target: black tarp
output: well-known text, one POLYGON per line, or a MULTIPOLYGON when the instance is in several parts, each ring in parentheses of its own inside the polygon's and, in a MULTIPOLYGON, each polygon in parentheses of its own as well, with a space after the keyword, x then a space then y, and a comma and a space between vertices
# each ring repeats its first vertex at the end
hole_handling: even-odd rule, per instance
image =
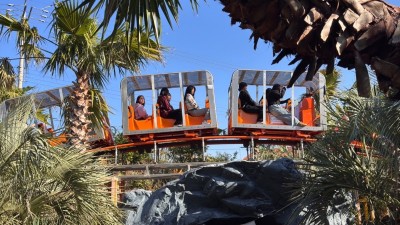
MULTIPOLYGON (((303 176, 296 168, 295 163, 289 159, 283 158, 275 161, 263 161, 259 162, 239 161, 218 165, 212 165, 191 170, 182 175, 179 179, 171 182, 153 193, 142 190, 131 191, 125 195, 126 206, 130 208, 126 222, 127 225, 148 225, 152 224, 163 225, 176 224, 180 225, 215 224, 228 224, 232 225, 241 224, 255 220, 257 224, 279 225, 286 224, 293 209, 294 205, 288 205, 291 189, 287 184, 298 181, 303 176)), ((346 224, 346 218, 340 218, 329 224, 346 224)), ((292 221, 290 225, 295 225, 299 221, 292 221)))

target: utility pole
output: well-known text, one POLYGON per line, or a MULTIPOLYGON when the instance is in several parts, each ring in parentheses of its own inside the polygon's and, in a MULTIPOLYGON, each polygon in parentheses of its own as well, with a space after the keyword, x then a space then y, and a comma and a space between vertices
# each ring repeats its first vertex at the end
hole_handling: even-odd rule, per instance
MULTIPOLYGON (((23 88, 24 69, 25 67, 25 55, 24 55, 22 50, 24 45, 25 31, 23 31, 23 36, 20 41, 20 57, 19 66, 18 83, 18 88, 21 89, 23 88)), ((24 5, 24 9, 23 14, 21 20, 21 22, 25 23, 26 21, 26 16, 27 0, 25 0, 24 5)))
POLYGON ((21 50, 23 45, 24 44, 22 40, 21 39, 20 50, 20 58, 19 65, 18 82, 18 88, 21 89, 23 88, 23 84, 24 70, 25 60, 24 55, 21 50))

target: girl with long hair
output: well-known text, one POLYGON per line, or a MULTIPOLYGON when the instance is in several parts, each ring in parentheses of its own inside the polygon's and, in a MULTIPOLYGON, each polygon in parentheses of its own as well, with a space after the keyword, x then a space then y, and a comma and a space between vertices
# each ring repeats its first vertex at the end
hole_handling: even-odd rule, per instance
POLYGON ((174 124, 176 126, 182 126, 182 114, 180 109, 174 109, 168 100, 168 95, 170 95, 169 89, 164 87, 164 88, 161 89, 160 94, 158 98, 157 103, 159 106, 160 112, 160 116, 164 118, 173 119, 175 119, 176 120, 174 124))
POLYGON ((145 103, 145 99, 143 95, 139 95, 136 100, 135 106, 134 107, 134 111, 135 119, 138 120, 143 120, 149 117, 148 116, 148 115, 145 108, 144 109, 145 103))
POLYGON ((200 108, 196 101, 194 97, 196 90, 196 89, 193 85, 189 85, 186 89, 184 98, 185 106, 186 104, 187 113, 191 116, 197 117, 204 116, 203 124, 204 123, 208 123, 208 120, 210 120, 210 112, 208 108, 200 108))

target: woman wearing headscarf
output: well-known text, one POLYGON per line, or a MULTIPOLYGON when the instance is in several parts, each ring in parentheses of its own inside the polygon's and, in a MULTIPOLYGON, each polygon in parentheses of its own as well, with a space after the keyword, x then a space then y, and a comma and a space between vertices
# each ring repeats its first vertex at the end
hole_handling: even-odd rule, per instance
POLYGON ((203 123, 207 123, 207 119, 208 121, 210 118, 210 113, 208 108, 200 108, 197 103, 194 97, 196 90, 196 89, 193 85, 189 85, 186 89, 184 99, 185 104, 187 109, 187 113, 190 115, 195 117, 204 116, 204 120, 203 123))
MULTIPOLYGON (((290 113, 285 109, 280 105, 286 103, 290 100, 289 98, 283 101, 281 101, 281 99, 284 95, 286 91, 286 87, 283 86, 279 84, 274 84, 271 91, 269 93, 267 97, 268 105, 268 109, 270 113, 288 125, 291 125, 292 121, 291 113, 290 113)), ((299 126, 305 126, 308 125, 300 121, 295 117, 294 118, 294 125, 299 126)))
POLYGON ((182 114, 180 109, 175 109, 171 106, 167 96, 170 95, 168 88, 162 88, 160 92, 160 94, 158 98, 157 103, 159 106, 160 112, 160 116, 164 118, 173 119, 175 119, 176 120, 174 124, 176 126, 182 126, 182 114))

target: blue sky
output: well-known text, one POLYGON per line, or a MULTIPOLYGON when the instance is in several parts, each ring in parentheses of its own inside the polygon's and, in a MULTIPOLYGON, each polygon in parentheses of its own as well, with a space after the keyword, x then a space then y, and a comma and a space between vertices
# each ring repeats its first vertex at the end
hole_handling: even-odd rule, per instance
MULTIPOLYGON (((205 3, 201 0, 198 14, 192 11, 188 1, 182 1, 184 11, 180 11, 178 24, 174 24, 173 30, 164 22, 161 40, 162 44, 170 48, 165 54, 165 64, 153 63, 142 69, 141 74, 153 74, 171 72, 202 70, 209 70, 214 77, 217 112, 219 127, 223 129, 227 128, 227 92, 232 73, 237 69, 294 70, 293 66, 287 66, 288 59, 284 59, 277 65, 271 65, 272 55, 271 44, 259 41, 257 50, 253 50, 253 41, 249 39, 251 31, 239 29, 238 24, 231 26, 228 14, 222 11, 222 5, 217 1, 211 0, 205 3)), ((69 85, 74 76, 69 74, 61 78, 42 73, 39 68, 31 64, 26 73, 24 86, 35 86, 38 91, 69 85)), ((119 84, 122 76, 112 80, 103 92, 108 102, 113 109, 113 114, 110 115, 111 125, 121 127, 119 84)), ((51 0, 28 0, 29 6, 33 6, 32 22, 41 29, 45 29, 50 19, 41 16, 43 15, 50 17, 42 8, 52 4, 51 0), (45 22, 38 21, 43 19, 45 22)), ((11 9, 16 16, 21 15, 23 0, 7 1, 0 2, 0 13, 5 13, 5 9, 11 9), (15 4, 12 8, 6 4, 11 3, 15 4)), ((14 41, 7 42, 3 37, 0 43, 1 50, 0 57, 17 57, 14 41)), ((342 90, 348 88, 353 84, 355 75, 353 71, 348 71, 339 67, 343 74, 341 86, 342 90)), ((213 146, 214 151, 224 151, 231 153, 238 150, 238 146, 213 146)), ((177 107, 178 101, 172 103, 177 107)), ((18 65, 18 61, 14 61, 16 67, 18 65)), ((241 150, 241 157, 245 150, 241 150)))

